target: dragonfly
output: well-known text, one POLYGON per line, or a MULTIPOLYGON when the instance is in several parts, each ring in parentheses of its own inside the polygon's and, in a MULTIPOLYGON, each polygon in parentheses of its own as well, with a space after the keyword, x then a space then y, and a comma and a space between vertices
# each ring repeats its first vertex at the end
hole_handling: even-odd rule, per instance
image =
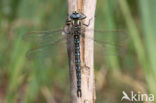
POLYGON ((125 32, 121 31, 111 31, 95 30, 91 30, 86 28, 90 25, 90 22, 92 19, 93 18, 89 19, 88 24, 86 24, 82 21, 88 17, 85 14, 75 11, 70 14, 69 19, 67 17, 65 27, 61 29, 49 31, 31 32, 24 36, 25 41, 26 40, 31 40, 35 45, 36 43, 37 47, 33 48, 27 52, 27 57, 30 58, 34 58, 38 56, 40 56, 40 54, 44 54, 42 55, 47 56, 52 53, 51 51, 55 49, 60 42, 62 42, 67 40, 68 37, 73 38, 74 51, 75 59, 75 64, 77 83, 77 96, 80 97, 82 96, 81 85, 81 70, 80 49, 80 38, 88 38, 84 35, 83 31, 84 29, 88 31, 94 31, 100 38, 104 36, 104 32, 105 33, 110 36, 116 35, 114 36, 122 37, 115 43, 110 42, 107 38, 102 38, 101 40, 94 38, 90 38, 88 37, 89 40, 92 40, 99 45, 104 48, 107 46, 105 45, 109 45, 112 47, 120 47, 120 41, 122 41, 122 39, 125 39, 125 32))

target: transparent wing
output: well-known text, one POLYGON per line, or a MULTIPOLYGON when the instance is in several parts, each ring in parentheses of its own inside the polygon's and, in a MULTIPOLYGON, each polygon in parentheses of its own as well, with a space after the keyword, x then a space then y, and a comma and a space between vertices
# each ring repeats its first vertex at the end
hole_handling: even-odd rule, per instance
POLYGON ((55 41, 63 36, 62 34, 64 30, 65 29, 57 29, 59 30, 45 31, 36 31, 30 32, 24 35, 23 38, 25 40, 33 43, 40 44, 48 43, 52 41, 55 41))
POLYGON ((106 42, 110 43, 113 42, 111 43, 122 44, 122 42, 128 39, 128 33, 126 31, 122 30, 104 30, 90 29, 86 29, 86 32, 90 33, 88 32, 94 32, 94 39, 98 41, 100 41, 106 43, 106 42), (112 40, 115 40, 115 43, 114 41, 112 42, 112 40))
POLYGON ((63 50, 64 52, 63 47, 66 51, 65 47, 66 43, 65 40, 66 42, 66 37, 67 37, 63 29, 57 29, 59 30, 49 31, 33 32, 27 33, 29 34, 24 35, 23 39, 32 43, 32 49, 27 52, 26 56, 30 59, 41 57, 43 58, 48 57, 54 56, 57 52, 57 49, 62 46, 62 52, 63 50))
POLYGON ((109 30, 111 31, 107 30, 108 31, 102 30, 87 30, 88 34, 90 32, 94 32, 95 34, 94 33, 94 38, 90 38, 90 37, 83 34, 82 33, 82 37, 84 37, 90 40, 94 40, 95 48, 95 49, 102 50, 103 53, 107 56, 113 56, 111 55, 119 56, 125 54, 125 52, 127 51, 123 50, 124 46, 126 46, 126 42, 128 39, 128 33, 124 32, 126 31, 118 30, 113 30, 115 31, 109 30))
POLYGON ((43 58, 56 56, 57 55, 55 54, 60 55, 56 53, 60 52, 61 51, 57 51, 61 49, 62 53, 64 51, 65 53, 66 49, 65 46, 66 48, 66 39, 65 38, 61 38, 59 39, 56 41, 48 43, 44 44, 46 43, 39 45, 41 46, 37 46, 28 51, 26 55, 28 59, 38 58, 39 57, 43 58))

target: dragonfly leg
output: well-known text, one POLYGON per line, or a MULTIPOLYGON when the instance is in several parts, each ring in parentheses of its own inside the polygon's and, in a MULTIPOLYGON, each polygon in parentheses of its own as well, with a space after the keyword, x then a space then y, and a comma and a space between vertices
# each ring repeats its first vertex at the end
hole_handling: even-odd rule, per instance
POLYGON ((80 19, 82 20, 87 18, 87 16, 81 12, 81 13, 83 17, 80 19))
POLYGON ((69 26, 66 22, 66 25, 62 31, 63 34, 70 34, 71 33, 69 29, 69 27, 70 23, 69 26))
POLYGON ((67 18, 66 21, 66 25, 70 25, 71 22, 72 21, 67 18))
POLYGON ((70 34, 70 32, 66 32, 63 28, 63 32, 66 34, 70 34))
POLYGON ((91 22, 92 18, 90 18, 88 24, 82 23, 84 26, 88 27, 90 24, 90 20, 91 22))

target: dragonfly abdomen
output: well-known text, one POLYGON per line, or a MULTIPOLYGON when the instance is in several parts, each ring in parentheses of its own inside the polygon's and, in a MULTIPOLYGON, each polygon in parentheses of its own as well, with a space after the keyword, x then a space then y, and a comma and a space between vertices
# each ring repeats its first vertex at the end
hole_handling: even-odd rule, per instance
POLYGON ((80 63, 81 65, 80 54, 80 37, 77 33, 77 35, 74 35, 74 39, 75 49, 75 63, 76 69, 77 83, 77 93, 78 97, 81 97, 81 67, 80 63))

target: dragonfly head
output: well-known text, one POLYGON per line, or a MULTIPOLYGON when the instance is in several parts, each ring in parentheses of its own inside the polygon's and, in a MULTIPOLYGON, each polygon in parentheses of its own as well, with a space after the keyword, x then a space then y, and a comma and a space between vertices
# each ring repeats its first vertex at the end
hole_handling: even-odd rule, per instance
POLYGON ((74 11, 70 16, 71 19, 81 19, 82 17, 81 13, 80 13, 76 11, 74 11))
POLYGON ((81 23, 82 14, 76 11, 75 11, 70 15, 70 19, 72 20, 72 25, 74 25, 76 27, 82 24, 81 23))

